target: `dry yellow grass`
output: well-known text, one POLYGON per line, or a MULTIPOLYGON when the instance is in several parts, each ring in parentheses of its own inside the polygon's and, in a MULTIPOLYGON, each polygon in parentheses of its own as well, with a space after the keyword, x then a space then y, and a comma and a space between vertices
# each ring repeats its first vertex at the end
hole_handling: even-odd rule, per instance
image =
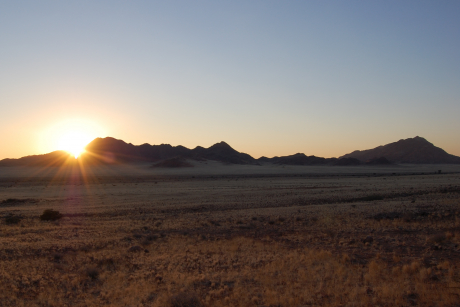
POLYGON ((460 214, 460 178, 457 174, 386 176, 294 176, 144 177, 134 174, 122 176, 99 176, 87 181, 56 179, 12 178, 1 182, 5 187, 0 194, 0 306, 414 306, 456 306, 460 299, 460 214), (39 216, 48 208, 59 210, 65 217, 56 221, 40 221, 39 216), (19 222, 7 223, 7 217, 18 216, 19 222))
POLYGON ((290 249, 269 240, 261 241, 240 237, 232 239, 209 242, 180 237, 172 237, 164 242, 151 245, 147 254, 144 250, 133 252, 117 247, 81 252, 58 253, 50 256, 14 259, 1 262, 0 286, 0 298, 3 306, 168 306, 173 296, 179 293, 193 293, 206 306, 303 306, 307 305, 326 306, 389 306, 430 305, 435 302, 437 306, 452 306, 459 300, 460 272, 457 267, 446 261, 436 267, 425 268, 420 262, 415 261, 409 264, 391 266, 378 259, 373 259, 367 265, 353 264, 346 255, 335 255, 330 252, 305 248, 290 249))

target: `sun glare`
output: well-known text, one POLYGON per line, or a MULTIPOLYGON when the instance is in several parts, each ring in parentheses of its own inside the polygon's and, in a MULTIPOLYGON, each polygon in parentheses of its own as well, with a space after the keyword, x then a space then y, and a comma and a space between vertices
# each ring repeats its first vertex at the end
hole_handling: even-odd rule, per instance
POLYGON ((61 150, 65 150, 71 154, 77 159, 80 154, 84 152, 85 146, 92 140, 90 136, 86 135, 84 132, 76 131, 70 131, 63 134, 58 141, 58 148, 61 150))
POLYGON ((77 159, 85 150, 86 145, 97 137, 102 136, 103 132, 100 126, 94 122, 84 119, 67 119, 49 127, 42 135, 43 144, 50 149, 45 149, 45 151, 63 150, 68 152, 77 159))

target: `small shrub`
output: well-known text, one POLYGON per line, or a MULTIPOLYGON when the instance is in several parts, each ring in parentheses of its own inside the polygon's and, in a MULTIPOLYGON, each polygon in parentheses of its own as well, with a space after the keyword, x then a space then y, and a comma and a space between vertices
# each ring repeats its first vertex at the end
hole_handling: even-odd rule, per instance
POLYGON ((17 224, 23 219, 19 216, 15 215, 9 215, 11 216, 7 216, 5 219, 6 224, 17 224))
POLYGON ((60 262, 63 258, 63 254, 59 253, 55 253, 53 256, 53 261, 56 262, 60 262))
POLYGON ((170 298, 170 306, 173 307, 202 307, 203 305, 195 294, 189 293, 180 293, 170 298))
POLYGON ((59 219, 62 218, 63 215, 58 211, 50 209, 46 209, 40 217, 41 220, 48 221, 54 221, 59 219))
POLYGON ((99 271, 95 268, 88 268, 86 272, 87 276, 92 280, 94 280, 98 279, 99 275, 99 271))
POLYGON ((138 252, 142 251, 142 248, 140 246, 136 245, 137 246, 133 246, 128 249, 128 252, 138 252))

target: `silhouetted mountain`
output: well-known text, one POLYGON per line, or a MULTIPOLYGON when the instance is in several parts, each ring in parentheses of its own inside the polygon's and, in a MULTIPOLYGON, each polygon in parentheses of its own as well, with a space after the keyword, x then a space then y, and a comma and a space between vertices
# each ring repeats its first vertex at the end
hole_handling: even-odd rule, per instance
POLYGON ((257 164, 257 161, 248 154, 238 152, 224 142, 217 143, 208 148, 204 148, 199 146, 192 150, 182 146, 172 146, 168 144, 154 145, 145 144, 138 146, 119 140, 108 137, 106 138, 98 138, 94 140, 86 146, 86 151, 90 154, 103 160, 111 160, 115 162, 125 163, 142 162, 158 162, 156 161, 171 159, 176 157, 193 159, 198 160, 216 160, 224 163, 239 164, 257 164))
POLYGON ((189 166, 185 159, 204 160, 214 160, 231 164, 258 164, 257 160, 247 154, 238 152, 224 142, 217 143, 207 149, 199 146, 192 150, 182 146, 172 146, 168 144, 155 145, 143 144, 138 146, 110 137, 105 138, 96 138, 86 146, 86 152, 80 156, 77 161, 72 155, 64 151, 57 151, 43 155, 29 156, 18 159, 5 159, 0 161, 0 166, 60 166, 66 164, 77 164, 75 163, 92 164, 134 163, 145 162, 155 162, 155 167, 174 167, 189 166))
POLYGON ((153 162, 178 156, 190 156, 190 150, 182 146, 178 146, 174 147, 168 144, 155 145, 143 144, 138 146, 110 137, 104 138, 97 138, 88 144, 85 149, 90 154, 102 160, 106 160, 108 162, 129 163, 144 162, 153 162))
POLYGON ((435 146, 423 138, 419 136, 402 140, 372 149, 360 151, 358 150, 340 157, 343 158, 354 158, 363 162, 372 160, 378 158, 384 158, 392 162, 397 163, 438 164, 460 163, 460 157, 448 154, 442 149, 435 146))
POLYGON ((272 159, 264 156, 261 157, 256 160, 260 162, 270 162, 271 160, 272 159))
POLYGON ((182 146, 172 146, 168 144, 155 145, 143 144, 138 146, 110 137, 105 138, 96 138, 86 146, 86 153, 82 154, 77 160, 71 155, 64 151, 57 151, 42 155, 29 156, 18 159, 5 159, 0 161, 0 166, 56 166, 82 164, 103 164, 148 162, 155 163, 153 167, 177 167, 188 166, 187 159, 198 160, 213 160, 231 164, 248 164, 271 163, 283 165, 334 165, 338 166, 369 165, 387 165, 393 163, 417 163, 432 164, 455 163, 460 164, 460 157, 449 154, 420 137, 407 139, 363 151, 355 151, 339 158, 325 158, 313 156, 307 156, 301 152, 293 155, 269 158, 263 157, 256 159, 245 153, 240 153, 224 142, 217 143, 208 148, 198 146, 192 150, 182 146))
POLYGON ((258 161, 263 162, 270 162, 275 164, 286 165, 323 165, 328 164, 336 160, 335 158, 328 159, 320 157, 312 156, 307 156, 301 152, 296 154, 287 156, 275 157, 271 158, 263 157, 259 158, 258 161))
POLYGON ((65 151, 55 151, 50 153, 41 155, 35 155, 27 156, 17 159, 4 159, 0 161, 0 166, 45 166, 43 167, 50 166, 60 166, 67 163, 74 163, 76 159, 72 155, 65 151))
POLYGON ((247 154, 238 152, 226 143, 222 141, 223 142, 217 143, 206 149, 202 147, 197 147, 192 150, 192 157, 200 159, 214 160, 232 164, 258 164, 256 160, 251 156, 247 154))

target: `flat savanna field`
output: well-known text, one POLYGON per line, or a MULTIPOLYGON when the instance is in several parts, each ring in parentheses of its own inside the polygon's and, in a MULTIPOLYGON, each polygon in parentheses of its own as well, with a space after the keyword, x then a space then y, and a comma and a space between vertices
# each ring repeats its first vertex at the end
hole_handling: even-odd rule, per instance
POLYGON ((0 306, 460 306, 460 166, 434 165, 423 166, 359 167, 228 166, 212 162, 197 162, 195 167, 180 169, 148 169, 145 165, 89 168, 0 168, 0 306), (45 209, 57 210, 64 216, 54 222, 39 219, 45 209))

